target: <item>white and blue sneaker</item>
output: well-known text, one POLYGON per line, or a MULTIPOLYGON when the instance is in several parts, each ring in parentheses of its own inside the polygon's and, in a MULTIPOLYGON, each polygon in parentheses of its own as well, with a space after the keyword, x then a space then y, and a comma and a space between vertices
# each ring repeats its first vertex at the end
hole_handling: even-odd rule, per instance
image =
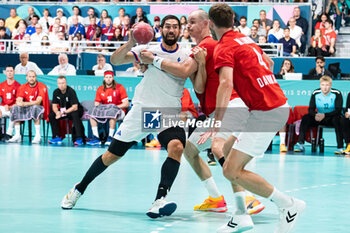
POLYGON ((75 205, 78 200, 81 196, 81 194, 76 188, 76 184, 69 192, 67 195, 65 195, 61 203, 61 208, 64 209, 72 209, 75 205))
POLYGON ((62 139, 60 137, 56 137, 48 141, 50 144, 56 144, 61 145, 62 143, 62 139))
POLYGON ((176 210, 177 206, 175 202, 167 202, 163 197, 159 199, 158 199, 154 202, 152 207, 150 208, 146 214, 151 218, 157 218, 165 216, 169 216, 176 210))
POLYGON ((95 136, 93 136, 92 140, 91 140, 85 144, 92 146, 97 145, 101 145, 101 142, 99 138, 95 136))
POLYGON ((246 213, 247 214, 233 214, 228 223, 224 225, 217 229, 217 233, 227 233, 242 232, 246 231, 251 230, 254 226, 252 219, 250 215, 246 213))
POLYGON ((108 136, 107 141, 106 140, 105 145, 108 145, 109 146, 113 140, 114 138, 110 136, 108 136))
POLYGON ((334 154, 344 154, 345 153, 343 148, 338 148, 336 149, 338 150, 334 151, 334 154))
POLYGON ((280 208, 279 211, 280 212, 278 225, 274 232, 275 233, 287 233, 291 232, 294 227, 296 222, 306 207, 306 203, 303 201, 295 198, 291 198, 293 204, 290 207, 286 208, 280 208))
POLYGON ((305 150, 304 144, 302 144, 298 142, 298 143, 295 144, 295 146, 294 151, 297 152, 304 152, 305 150))

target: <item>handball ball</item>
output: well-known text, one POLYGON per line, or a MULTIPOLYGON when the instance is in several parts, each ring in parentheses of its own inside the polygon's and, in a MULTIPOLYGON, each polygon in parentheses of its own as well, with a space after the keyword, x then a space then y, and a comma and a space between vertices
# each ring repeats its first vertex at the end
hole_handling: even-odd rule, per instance
POLYGON ((150 42, 153 39, 154 35, 153 29, 149 24, 142 22, 140 22, 134 27, 133 32, 133 37, 138 44, 146 44, 150 42))

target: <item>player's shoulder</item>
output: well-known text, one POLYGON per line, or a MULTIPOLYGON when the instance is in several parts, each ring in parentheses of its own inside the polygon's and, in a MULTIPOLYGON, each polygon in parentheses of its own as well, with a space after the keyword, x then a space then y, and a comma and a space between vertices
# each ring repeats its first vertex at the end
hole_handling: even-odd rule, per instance
POLYGON ((97 92, 99 92, 103 91, 104 86, 102 85, 98 87, 97 92))
POLYGON ((210 36, 209 36, 205 38, 197 45, 200 47, 204 47, 206 48, 211 47, 215 47, 219 42, 215 40, 210 36))

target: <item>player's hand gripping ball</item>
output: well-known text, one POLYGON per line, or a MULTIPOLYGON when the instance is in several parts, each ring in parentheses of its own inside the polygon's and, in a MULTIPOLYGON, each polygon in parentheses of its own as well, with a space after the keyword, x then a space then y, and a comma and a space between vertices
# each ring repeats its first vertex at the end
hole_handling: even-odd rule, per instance
POLYGON ((133 29, 133 37, 138 44, 146 44, 150 42, 153 38, 154 37, 154 33, 153 28, 148 24, 143 22, 139 22, 133 29))

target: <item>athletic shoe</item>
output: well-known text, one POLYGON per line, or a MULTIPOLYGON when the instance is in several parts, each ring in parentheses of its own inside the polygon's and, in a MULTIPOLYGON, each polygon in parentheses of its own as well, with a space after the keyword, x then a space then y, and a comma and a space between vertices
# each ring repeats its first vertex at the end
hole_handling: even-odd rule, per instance
POLYGON ((177 206, 175 202, 167 202, 164 197, 161 198, 156 200, 146 214, 151 218, 156 218, 164 216, 169 216, 176 210, 177 206))
POLYGON ((101 145, 101 142, 99 138, 95 136, 93 136, 92 140, 89 141, 85 144, 92 146, 97 145, 101 145))
POLYGON ((158 140, 157 139, 153 139, 152 141, 151 139, 151 142, 145 144, 146 147, 155 147, 160 146, 160 144, 158 140))
POLYGON ((217 232, 220 233, 225 233, 242 232, 250 230, 254 227, 254 225, 250 215, 246 214, 241 214, 243 215, 233 215, 227 224, 224 225, 217 229, 217 232))
POLYGON ((253 196, 246 196, 245 198, 245 202, 248 214, 250 215, 257 214, 262 211, 265 207, 260 201, 253 196))
POLYGON ((207 158, 208 165, 213 166, 217 165, 216 164, 216 161, 213 154, 210 150, 208 150, 207 155, 208 160, 207 158))
POLYGON ((60 137, 56 137, 48 141, 50 145, 51 144, 57 144, 61 145, 62 143, 62 139, 60 137))
POLYGON ((279 211, 280 213, 278 226, 274 232, 277 233, 287 233, 291 231, 294 227, 297 220, 300 216, 306 207, 306 203, 303 201, 295 198, 291 198, 293 204, 288 208, 280 208, 279 211))
POLYGON ((338 148, 335 152, 334 150, 334 154, 344 154, 344 149, 342 148, 338 148))
POLYGON ((197 211, 203 211, 220 212, 226 212, 227 210, 227 205, 225 200, 223 196, 221 196, 217 198, 213 198, 209 196, 209 198, 205 200, 202 204, 194 206, 194 210, 197 211))
POLYGON ((350 152, 350 144, 348 144, 346 150, 344 152, 345 154, 349 154, 350 152))
POLYGON ((298 143, 297 144, 296 142, 294 151, 297 152, 304 152, 305 150, 304 144, 298 143))
POLYGON ((64 209, 72 209, 75 205, 78 200, 81 196, 81 194, 76 188, 76 184, 69 192, 67 195, 65 195, 61 203, 61 208, 64 209))
POLYGON ((281 144, 280 147, 280 152, 287 152, 288 151, 285 145, 286 144, 281 144))
POLYGON ((14 136, 6 142, 13 143, 20 143, 21 141, 21 135, 15 136, 17 135, 14 136))
POLYGON ((37 134, 32 141, 32 144, 39 144, 41 141, 41 136, 37 136, 37 134))
POLYGON ((9 140, 13 137, 11 135, 5 134, 4 137, 2 137, 1 141, 5 142, 9 142, 7 141, 9 140))
POLYGON ((105 145, 108 145, 109 146, 113 140, 114 138, 110 136, 108 136, 107 141, 106 139, 105 145))
POLYGON ((75 145, 79 146, 84 144, 83 139, 81 138, 79 138, 74 141, 74 145, 75 145))

